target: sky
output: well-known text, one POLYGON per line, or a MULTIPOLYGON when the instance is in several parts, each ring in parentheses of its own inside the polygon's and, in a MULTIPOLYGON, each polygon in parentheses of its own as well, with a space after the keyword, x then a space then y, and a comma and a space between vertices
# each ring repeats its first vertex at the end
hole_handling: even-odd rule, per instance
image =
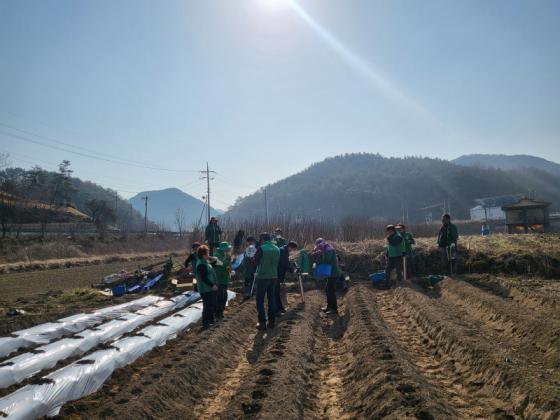
POLYGON ((467 153, 533 154, 560 163, 560 1, 477 0, 182 0, 124 0, 116 2, 107 0, 1 0, 0 5, 0 152, 8 152, 14 166, 54 169, 61 160, 70 159, 75 175, 111 188, 128 198, 143 190, 177 187, 199 198, 206 188, 199 172, 208 164, 217 172, 212 183, 213 206, 224 209, 240 197, 301 170, 327 157, 352 152, 368 152, 391 156, 425 156, 451 159, 467 153))

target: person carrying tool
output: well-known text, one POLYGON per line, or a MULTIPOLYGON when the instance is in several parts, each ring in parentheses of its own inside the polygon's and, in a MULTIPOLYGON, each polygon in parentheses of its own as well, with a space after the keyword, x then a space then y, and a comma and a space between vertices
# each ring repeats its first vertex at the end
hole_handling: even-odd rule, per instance
POLYGON ((397 275, 397 281, 401 283, 403 274, 403 238, 396 230, 395 225, 386 225, 386 231, 387 251, 386 249, 387 262, 385 271, 386 275, 386 284, 389 288, 391 284, 390 278, 392 270, 395 270, 397 275))
POLYGON ((327 306, 322 308, 323 312, 330 314, 337 314, 338 310, 336 294, 336 282, 341 273, 340 269, 339 269, 337 256, 334 248, 322 238, 318 238, 315 242, 315 247, 312 253, 314 263, 318 266, 324 264, 330 266, 330 274, 327 278, 326 287, 327 306))
POLYGON ((211 217, 210 221, 205 230, 205 241, 208 245, 210 253, 212 256, 215 248, 218 247, 221 240, 221 236, 222 232, 220 226, 218 225, 218 221, 216 217, 211 217))
POLYGON ((260 235, 260 240, 261 244, 257 249, 254 259, 256 266, 255 280, 257 292, 256 299, 256 306, 258 314, 258 320, 257 329, 262 330, 274 327, 275 323, 276 310, 275 306, 274 291, 278 276, 278 267, 280 256, 280 250, 273 242, 270 234, 266 232, 260 235), (268 326, 266 322, 267 318, 265 314, 264 301, 265 294, 267 296, 268 306, 268 326))
POLYGON ((214 255, 217 259, 217 262, 214 268, 216 275, 216 283, 218 288, 217 292, 216 309, 215 313, 217 321, 223 319, 223 315, 227 301, 227 291, 230 279, 231 263, 231 254, 230 252, 232 248, 228 242, 221 242, 214 255))
POLYGON ((244 279, 244 299, 249 299, 252 295, 252 291, 253 283, 255 279, 255 275, 256 265, 254 261, 254 258, 257 251, 256 242, 255 238, 252 236, 248 236, 246 240, 247 246, 244 252, 243 260, 240 269, 236 272, 242 272, 244 279))
POLYGON ((281 315, 286 312, 283 305, 281 296, 281 292, 282 284, 284 283, 287 272, 294 273, 294 268, 290 262, 290 253, 298 250, 298 244, 294 242, 290 242, 286 245, 280 247, 280 257, 278 267, 278 277, 277 282, 275 286, 275 294, 276 313, 281 315))
POLYGON ((277 227, 275 230, 275 236, 274 241, 277 247, 281 248, 286 245, 286 239, 282 236, 282 232, 281 228, 277 227))
MULTIPOLYGON (((198 242, 193 242, 191 246, 191 252, 185 261, 184 265, 186 270, 188 274, 194 274, 196 270, 196 266, 198 261, 197 251, 201 244, 198 242)), ((193 290, 197 292, 196 277, 193 281, 193 290)))
POLYGON ((450 275, 453 275, 456 269, 456 257, 457 243, 459 235, 456 225, 451 223, 451 218, 449 214, 444 214, 442 217, 442 225, 439 232, 437 242, 441 257, 441 261, 444 267, 444 272, 448 270, 450 275))
POLYGON ((216 282, 216 274, 213 268, 209 262, 209 248, 205 245, 203 245, 198 248, 197 253, 198 258, 196 266, 196 271, 197 287, 202 299, 203 305, 202 317, 203 329, 207 329, 214 324, 214 318, 216 302, 216 293, 218 289, 216 282))
POLYGON ((400 234, 403 239, 402 243, 403 245, 403 273, 405 274, 405 278, 407 278, 409 274, 412 274, 413 268, 413 246, 412 246, 415 242, 413 234, 406 230, 406 226, 403 224, 398 224, 396 227, 397 232, 400 234))

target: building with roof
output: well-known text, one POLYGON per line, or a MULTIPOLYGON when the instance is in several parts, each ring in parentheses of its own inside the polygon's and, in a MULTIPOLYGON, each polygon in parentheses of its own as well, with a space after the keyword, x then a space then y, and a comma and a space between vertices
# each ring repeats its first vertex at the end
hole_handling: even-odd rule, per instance
POLYGON ((550 225, 549 208, 551 203, 528 198, 522 198, 516 202, 508 204, 502 206, 502 209, 505 213, 506 224, 508 233, 542 233, 547 231, 550 225))

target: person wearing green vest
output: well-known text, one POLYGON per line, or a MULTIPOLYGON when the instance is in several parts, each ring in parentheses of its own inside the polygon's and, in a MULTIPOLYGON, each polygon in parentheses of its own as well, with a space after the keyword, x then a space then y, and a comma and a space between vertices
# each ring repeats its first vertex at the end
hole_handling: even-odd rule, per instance
POLYGON ((336 283, 338 278, 341 274, 336 253, 333 247, 322 238, 318 238, 315 242, 315 247, 312 254, 314 262, 317 265, 326 264, 331 266, 331 272, 326 282, 326 288, 327 306, 322 308, 323 311, 328 314, 337 314, 338 312, 336 293, 336 283))
POLYGON ((441 261, 445 271, 449 270, 449 274, 452 275, 456 270, 456 257, 457 243, 459 235, 457 227, 455 224, 451 223, 451 218, 449 214, 444 214, 442 217, 442 225, 439 232, 437 242, 441 257, 441 261))
POLYGON ((218 289, 216 283, 216 274, 208 259, 210 257, 208 246, 203 245, 198 248, 197 254, 198 258, 196 270, 197 287, 202 299, 203 305, 202 317, 203 329, 207 329, 214 324, 214 317, 216 302, 216 292, 218 289))
POLYGON ((403 271, 403 238, 396 230, 395 225, 387 225, 386 230, 387 252, 386 250, 387 262, 385 271, 386 275, 386 284, 389 288, 391 284, 390 278, 392 270, 396 270, 398 282, 402 281, 403 271))
POLYGON ((218 321, 223 319, 223 315, 227 301, 227 291, 230 279, 231 263, 231 256, 230 252, 233 247, 227 242, 221 242, 214 256, 217 258, 217 262, 214 268, 216 275, 216 281, 218 289, 217 292, 217 300, 215 316, 218 321))
POLYGON ((278 268, 280 256, 280 250, 273 242, 270 233, 264 233, 259 236, 261 244, 258 248, 254 258, 254 262, 256 266, 256 273, 255 271, 257 292, 256 299, 256 304, 258 315, 258 320, 257 329, 262 330, 269 328, 273 328, 275 324, 275 317, 276 313, 274 292, 278 274, 278 268), (266 322, 267 320, 265 313, 264 302, 265 294, 267 296, 268 308, 268 326, 266 322))
MULTIPOLYGON (((185 261, 184 265, 187 273, 192 275, 196 270, 197 263, 198 258, 197 251, 201 244, 198 242, 193 242, 191 246, 191 252, 185 261)), ((193 290, 197 292, 196 279, 193 283, 193 290)))
POLYGON ((221 236, 222 232, 218 224, 216 217, 211 217, 210 221, 205 230, 205 240, 209 247, 210 255, 213 255, 215 247, 218 247, 221 240, 221 236))
POLYGON ((282 231, 280 228, 276 228, 275 231, 275 236, 274 241, 277 247, 281 248, 287 244, 287 243, 286 239, 282 236, 282 231))
POLYGON ((406 266, 407 274, 411 274, 413 270, 413 249, 412 245, 416 243, 412 234, 406 230, 406 226, 404 224, 400 224, 396 226, 396 231, 400 234, 403 239, 403 257, 406 258, 406 266))

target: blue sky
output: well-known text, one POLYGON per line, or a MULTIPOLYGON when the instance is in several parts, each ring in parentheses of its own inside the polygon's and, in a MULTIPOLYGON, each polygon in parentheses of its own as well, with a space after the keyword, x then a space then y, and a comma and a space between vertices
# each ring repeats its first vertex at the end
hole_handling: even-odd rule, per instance
POLYGON ((10 152, 12 163, 27 167, 35 163, 50 169, 63 159, 71 159, 76 175, 115 189, 128 198, 138 191, 174 186, 201 197, 205 186, 195 171, 203 168, 207 160, 218 173, 213 184, 216 207, 225 208, 239 196, 292 174, 325 157, 350 152, 376 152, 389 156, 417 155, 453 158, 465 153, 529 153, 559 162, 560 104, 560 1, 471 1, 279 0, 121 1, 3 0, 0 4, 0 151, 10 152), (98 160, 43 146, 36 142, 112 160, 127 159, 118 163, 98 160), (137 167, 136 162, 183 172, 137 167))

